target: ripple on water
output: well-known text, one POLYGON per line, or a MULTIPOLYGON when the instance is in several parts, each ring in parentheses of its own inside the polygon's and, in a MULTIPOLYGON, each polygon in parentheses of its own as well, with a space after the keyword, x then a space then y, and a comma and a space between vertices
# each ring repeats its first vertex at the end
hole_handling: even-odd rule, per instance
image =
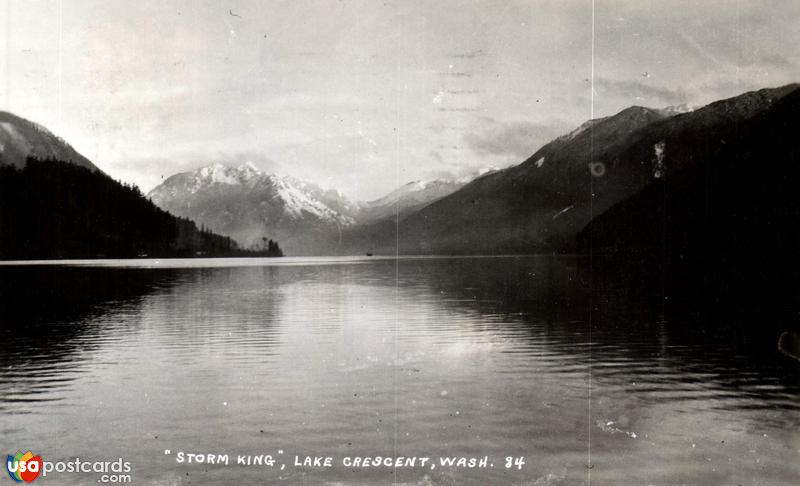
MULTIPOLYGON (((573 264, 557 259, 363 259, 359 258, 211 261, 77 262, 66 266, 0 267, 0 272, 37 290, 4 302, 1 316, 7 322, 29 322, 10 335, 0 354, 0 431, 9 445, 25 443, 85 455, 130 457, 136 464, 151 464, 152 454, 165 448, 253 452, 279 447, 301 454, 365 455, 392 454, 524 456, 528 462, 524 471, 402 471, 394 484, 581 484, 587 481, 587 445, 592 442, 593 484, 653 483, 722 484, 729 478, 762 478, 772 484, 790 484, 799 474, 796 458, 800 405, 796 370, 726 340, 710 340, 681 322, 649 321, 632 305, 634 312, 587 318, 588 301, 573 264), (54 299, 46 308, 25 295, 49 295, 54 299), (83 286, 83 292, 68 292, 68 286, 83 286)), ((313 484, 375 484, 386 480, 385 471, 292 471, 288 480, 313 484)), ((166 462, 150 472, 137 468, 146 484, 173 484, 187 480, 166 462)), ((224 471, 184 469, 194 484, 220 484, 224 471)), ((238 479, 244 483, 274 480, 270 472, 245 470, 238 479)))

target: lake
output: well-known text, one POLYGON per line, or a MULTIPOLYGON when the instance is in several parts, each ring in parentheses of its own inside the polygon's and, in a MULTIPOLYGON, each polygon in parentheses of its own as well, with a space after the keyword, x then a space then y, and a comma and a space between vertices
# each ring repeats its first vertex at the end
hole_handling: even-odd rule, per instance
MULTIPOLYGON (((0 265, 2 344, 0 356, 0 448, 9 454, 30 449, 47 461, 129 461, 133 484, 175 485, 204 484, 435 485, 680 485, 796 485, 800 474, 800 373, 796 364, 750 336, 747 323, 731 321, 722 325, 700 313, 674 317, 622 288, 600 291, 576 258, 535 256, 479 258, 324 258, 90 261, 0 265), (353 458, 430 458, 429 464, 397 467, 354 464, 353 458), (438 463, 441 457, 489 458, 486 467, 467 468, 438 463), (294 466, 295 456, 332 457, 332 467, 294 466), (275 466, 236 464, 238 456, 273 455, 275 466), (204 454, 203 462, 188 462, 189 454, 204 454), (227 453, 230 464, 217 464, 227 453)), ((55 484, 90 484, 99 481, 100 473, 51 473, 38 480, 55 484)))

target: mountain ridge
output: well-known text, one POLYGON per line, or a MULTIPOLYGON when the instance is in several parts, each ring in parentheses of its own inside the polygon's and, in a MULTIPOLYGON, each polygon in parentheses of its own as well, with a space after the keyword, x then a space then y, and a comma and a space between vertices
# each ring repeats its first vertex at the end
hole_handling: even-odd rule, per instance
POLYGON ((575 250, 575 236, 596 215, 635 193, 652 180, 663 176, 676 167, 663 167, 664 151, 675 151, 674 143, 659 143, 692 131, 747 119, 769 109, 773 102, 797 89, 797 84, 749 92, 690 111, 668 115, 656 109, 632 106, 614 115, 587 122, 567 136, 559 137, 544 146, 520 164, 476 180, 457 191, 404 218, 394 229, 386 225, 387 235, 383 236, 373 228, 368 231, 371 236, 355 235, 352 240, 371 251, 381 253, 422 254, 437 253, 488 254, 530 252, 570 252, 575 250))
MULTIPOLYGON (((663 175, 595 217, 577 236, 579 252, 591 254, 593 287, 600 289, 619 286, 620 282, 633 281, 644 299, 657 300, 660 307, 689 304, 701 309, 713 309, 713 316, 742 318, 742 310, 764 330, 772 347, 781 331, 798 327, 797 304, 800 299, 797 284, 800 273, 800 199, 795 195, 800 181, 800 147, 795 136, 797 122, 800 118, 800 86, 791 85, 772 91, 761 91, 744 99, 745 107, 723 103, 712 106, 709 115, 718 120, 728 117, 725 123, 708 123, 706 118, 678 120, 656 133, 647 134, 641 141, 642 146, 663 139, 663 175), (767 103, 768 109, 753 109, 759 103, 767 103)), ((627 156, 635 156, 638 148, 632 147, 627 156)))
POLYGON ((119 183, 100 171, 53 159, 41 160, 29 158, 22 169, 6 163, 0 166, 0 260, 97 258, 190 257, 280 256, 281 250, 274 241, 265 242, 258 252, 241 250, 230 238, 215 234, 187 219, 176 217, 157 207, 134 186, 119 183))
POLYGON ((412 181, 377 199, 370 201, 351 201, 338 190, 324 189, 315 184, 289 176, 262 172, 250 162, 236 167, 218 163, 213 163, 194 170, 171 175, 147 195, 157 205, 174 214, 195 220, 248 246, 266 236, 278 239, 295 254, 316 254, 339 251, 342 233, 360 224, 369 224, 388 218, 402 217, 458 189, 473 179, 491 172, 495 168, 487 168, 460 178, 441 178, 429 181, 412 181))
POLYGON ((5 111, 0 111, 0 165, 11 165, 18 168, 23 168, 29 156, 40 159, 53 159, 71 163, 93 170, 99 170, 93 163, 74 149, 71 145, 42 125, 5 111))

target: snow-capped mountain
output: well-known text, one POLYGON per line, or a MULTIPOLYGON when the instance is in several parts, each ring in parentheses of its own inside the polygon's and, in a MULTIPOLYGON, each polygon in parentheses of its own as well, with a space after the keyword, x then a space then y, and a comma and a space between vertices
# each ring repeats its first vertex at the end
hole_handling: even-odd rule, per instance
POLYGON ((68 162, 94 170, 98 170, 96 166, 73 148, 65 141, 52 133, 43 126, 7 112, 0 111, 0 165, 11 165, 21 168, 25 166, 27 157, 32 156, 42 159, 52 158, 64 162, 68 162))
POLYGON ((216 163, 191 172, 180 173, 170 177, 148 194, 154 203, 173 214, 189 218, 215 231, 232 237, 245 246, 257 244, 265 237, 278 241, 293 254, 304 254, 314 239, 335 238, 341 228, 355 224, 353 209, 355 205, 336 191, 327 191, 313 184, 290 177, 264 173, 249 163, 236 167, 216 163))
POLYGON ((390 218, 402 217, 452 193, 476 178, 496 170, 490 167, 459 178, 409 182, 380 199, 369 202, 353 202, 337 190, 325 190, 314 184, 291 177, 264 173, 249 162, 236 168, 216 163, 190 172, 180 173, 170 177, 148 194, 154 203, 173 214, 189 218, 215 231, 231 237, 245 247, 258 244, 264 236, 278 241, 288 254, 305 254, 335 251, 342 231, 363 223, 371 223, 390 218))
POLYGON ((428 181, 420 180, 410 182, 396 189, 385 196, 372 201, 361 203, 358 218, 359 223, 370 223, 386 218, 402 218, 407 215, 451 194, 473 180, 482 176, 498 170, 494 167, 486 167, 462 177, 442 178, 428 181))

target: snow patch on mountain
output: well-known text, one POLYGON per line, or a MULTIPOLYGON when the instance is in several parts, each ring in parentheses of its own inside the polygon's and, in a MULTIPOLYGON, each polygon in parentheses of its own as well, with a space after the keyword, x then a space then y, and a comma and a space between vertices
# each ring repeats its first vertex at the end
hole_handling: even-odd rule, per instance
POLYGON ((566 141, 572 140, 574 139, 587 130, 598 123, 606 119, 608 117, 604 117, 586 121, 570 132, 557 138, 557 140, 566 141))
POLYGON ((553 221, 559 217, 569 211, 573 209, 576 205, 572 204, 568 206, 559 211, 555 214, 552 217, 553 221))
POLYGON ((657 110, 664 114, 670 116, 678 115, 681 114, 690 113, 698 109, 700 106, 694 104, 688 103, 683 104, 670 106, 657 110))
POLYGON ((286 213, 293 217, 298 218, 302 217, 305 212, 313 215, 323 220, 336 222, 346 225, 350 225, 355 224, 355 219, 349 216, 341 214, 329 207, 323 202, 318 199, 304 187, 304 184, 297 184, 292 178, 288 177, 279 178, 275 177, 272 179, 277 189, 277 193, 275 197, 281 199, 286 213))
POLYGON ((485 166, 473 171, 468 173, 463 176, 456 179, 456 181, 465 184, 484 176, 501 170, 495 166, 485 166))

